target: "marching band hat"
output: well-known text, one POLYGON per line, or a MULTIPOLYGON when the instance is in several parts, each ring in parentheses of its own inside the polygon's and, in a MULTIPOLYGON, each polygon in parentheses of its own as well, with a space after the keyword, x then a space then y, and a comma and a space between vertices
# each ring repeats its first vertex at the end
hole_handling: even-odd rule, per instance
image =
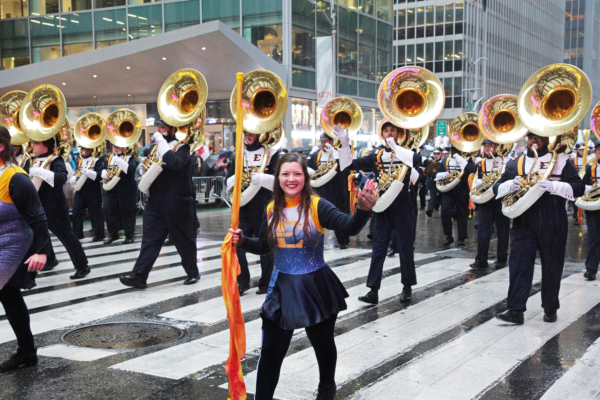
POLYGON ((435 153, 441 153, 441 148, 437 148, 432 152, 435 153))
POLYGON ((320 136, 319 140, 321 141, 325 140, 329 140, 332 138, 327 135, 327 134, 323 132, 320 136))
POLYGON ((155 122, 156 127, 157 126, 161 126, 169 128, 173 127, 172 126, 168 124, 161 118, 155 122))
POLYGON ((487 144, 494 144, 496 143, 492 141, 486 137, 483 142, 482 144, 484 145, 487 144))

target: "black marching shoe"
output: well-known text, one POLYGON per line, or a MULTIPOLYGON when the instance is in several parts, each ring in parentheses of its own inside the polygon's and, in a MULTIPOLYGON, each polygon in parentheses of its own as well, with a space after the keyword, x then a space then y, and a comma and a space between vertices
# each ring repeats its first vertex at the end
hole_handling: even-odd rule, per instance
POLYGON ((387 257, 393 257, 397 252, 396 248, 390 247, 387 253, 387 257))
POLYGON ((37 353, 37 349, 32 352, 26 351, 20 348, 18 348, 16 353, 12 355, 9 359, 0 365, 0 372, 7 372, 15 370, 20 368, 37 365, 38 361, 37 353))
POLYGON ((173 245, 172 241, 169 239, 168 239, 164 242, 164 246, 169 246, 173 245))
POLYGON ((260 295, 265 294, 267 294, 268 290, 268 287, 264 288, 260 288, 260 286, 256 292, 256 294, 260 295))
POLYGON ((489 268, 489 266, 487 262, 482 262, 476 261, 469 265, 473 269, 485 269, 489 268))
POLYGON ((99 242, 104 240, 105 239, 105 235, 103 234, 101 235, 97 235, 92 238, 92 242, 99 242))
POLYGON ((103 242, 104 245, 108 245, 111 244, 116 241, 120 239, 120 237, 118 236, 112 236, 103 242))
POLYGON ((544 322, 553 323, 557 321, 557 313, 555 312, 544 312, 543 320, 544 322))
POLYGON ((316 400, 334 400, 336 393, 336 386, 335 384, 331 385, 324 385, 320 383, 316 393, 316 400))
POLYGON ((131 237, 127 238, 123 241, 123 244, 129 244, 134 243, 134 239, 131 237))
POLYGON ((444 242, 443 241, 443 246, 445 247, 450 246, 453 242, 454 244, 454 238, 451 236, 447 236, 444 242))
POLYGON ((457 243, 457 246, 460 247, 464 247, 465 245, 465 240, 463 240, 459 239, 457 243))
POLYGON ((408 303, 412 301, 412 290, 411 286, 404 286, 403 290, 401 294, 400 301, 402 303, 408 303))
POLYGON ((147 288, 147 284, 145 280, 141 277, 136 274, 133 273, 129 275, 123 275, 119 277, 120 282, 124 285, 126 286, 133 287, 139 289, 145 289, 147 288))
POLYGON ((85 268, 77 271, 72 276, 71 274, 70 279, 74 280, 77 279, 81 279, 88 275, 91 271, 92 270, 88 267, 85 268))
POLYGON ((357 297, 359 301, 374 305, 378 304, 378 291, 374 289, 372 289, 364 296, 357 297))
POLYGON ((246 291, 250 289, 250 284, 246 284, 248 285, 242 286, 244 287, 238 286, 238 291, 240 296, 242 296, 246 291))
POLYGON ((82 233, 76 233, 77 240, 78 239, 82 239, 84 238, 84 234, 82 233))
POLYGON ((520 311, 508 310, 503 312, 496 315, 496 318, 506 322, 522 325, 524 322, 524 314, 520 311))
POLYGON ((584 278, 585 278, 590 281, 592 281, 596 279, 596 277, 597 273, 593 271, 589 271, 589 270, 584 273, 584 278))
POLYGON ((578 220, 575 220, 574 223, 575 226, 579 226, 580 224, 578 220))
POLYGON ((200 281, 201 278, 199 274, 197 275, 192 277, 188 277, 183 283, 185 285, 189 285, 194 284, 200 281))
POLYGON ((367 233, 367 237, 370 241, 371 239, 372 241, 373 235, 369 233, 368 235, 367 233))
POLYGON ((430 217, 431 219, 433 212, 432 210, 427 210, 426 213, 427 217, 430 217))
POLYGON ((50 271, 56 267, 59 263, 59 261, 55 259, 51 261, 49 259, 43 268, 41 272, 50 271))
POLYGON ((348 249, 349 248, 349 244, 343 244, 338 247, 342 250, 348 249))
POLYGON ((493 266, 494 266, 495 269, 502 269, 506 267, 507 266, 507 262, 505 261, 496 261, 493 266))

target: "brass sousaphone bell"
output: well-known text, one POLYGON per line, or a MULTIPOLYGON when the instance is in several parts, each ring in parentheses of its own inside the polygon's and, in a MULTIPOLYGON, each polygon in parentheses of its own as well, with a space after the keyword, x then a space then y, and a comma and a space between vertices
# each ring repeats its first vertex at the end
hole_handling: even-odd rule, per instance
MULTIPOLYGON (((104 154, 106 147, 106 135, 105 126, 106 122, 100 114, 93 112, 85 114, 79 118, 75 124, 74 131, 74 137, 79 146, 88 149, 92 149, 92 158, 85 167, 89 169, 93 166, 95 159, 104 154)), ((75 174, 77 178, 74 185, 74 190, 79 191, 87 180, 87 176, 82 174, 82 170, 78 168, 75 174)))
MULTIPOLYGON (((333 139, 333 148, 339 148, 341 145, 334 131, 335 125, 340 125, 343 129, 347 129, 350 138, 353 138, 361 128, 363 121, 363 114, 361 109, 357 102, 350 98, 346 97, 338 97, 329 101, 323 108, 320 117, 321 127, 326 135, 333 139)), ((316 187, 320 187, 329 182, 337 173, 337 162, 331 153, 328 161, 320 165, 311 178, 311 186, 316 187)))
POLYGON ((14 146, 18 146, 26 144, 28 142, 28 138, 24 134, 20 126, 19 119, 19 112, 23 101, 27 94, 27 92, 21 91, 11 91, 0 97, 0 126, 4 127, 8 130, 11 137, 11 144, 14 146))
MULTIPOLYGON (((529 78, 523 86, 518 97, 518 114, 522 121, 529 131, 537 135, 551 138, 549 147, 552 157, 549 165, 542 175, 532 168, 525 177, 521 179, 521 188, 503 198, 503 213, 510 218, 515 218, 521 215, 543 195, 544 191, 536 182, 548 179, 552 172, 560 154, 565 154, 571 151, 575 143, 577 135, 575 130, 588 112, 592 99, 592 87, 587 75, 580 69, 572 65, 562 64, 553 64, 537 71, 529 78)), ((534 167, 537 163, 537 153, 535 144, 532 149, 535 154, 534 167)))
MULTIPOLYGON (((575 205, 580 208, 585 210, 592 211, 600 210, 600 180, 598 180, 592 184, 592 189, 576 200, 575 205)), ((591 118, 590 119, 592 131, 598 140, 600 140, 600 102, 594 108, 591 114, 591 118)), ((593 164, 599 160, 594 156, 591 160, 588 159, 586 164, 581 168, 580 175, 581 179, 585 175, 586 165, 591 164, 593 169, 593 164)))
MULTIPOLYGON (((411 66, 397 69, 386 76, 381 83, 378 92, 378 102, 381 112, 387 120, 397 127, 401 128, 397 141, 399 145, 408 149, 419 147, 427 138, 429 131, 428 125, 439 117, 444 108, 445 96, 443 85, 437 76, 424 68, 411 66)), ((387 172, 379 177, 377 188, 380 196, 372 210, 376 212, 382 212, 389 207, 401 191, 404 185, 403 181, 410 169, 406 164, 399 167, 392 162, 387 172)), ((383 145, 388 146, 382 137, 381 126, 378 133, 383 145)))
MULTIPOLYGON (((137 144, 142 132, 141 121, 135 112, 129 109, 118 109, 110 114, 106 121, 104 128, 105 136, 113 146, 127 149, 122 156, 126 160, 128 153, 133 153, 133 149, 137 148, 137 144)), ((109 165, 107 171, 107 177, 103 182, 103 189, 110 192, 120 180, 121 169, 115 165, 109 165)), ((119 157, 114 154, 113 157, 119 157)))
MULTIPOLYGON (((251 177, 252 173, 263 173, 269 161, 269 148, 275 149, 282 143, 284 132, 281 124, 288 108, 288 92, 282 80, 274 73, 264 70, 254 70, 244 75, 242 83, 242 97, 241 104, 243 115, 243 121, 237 121, 237 85, 233 88, 230 99, 230 111, 236 123, 242 123, 244 132, 261 135, 259 140, 263 147, 264 153, 260 167, 251 166, 245 160, 242 181, 240 207, 246 204, 260 191, 260 186, 252 184, 251 177)), ((237 152, 243 149, 236 149, 237 152)))

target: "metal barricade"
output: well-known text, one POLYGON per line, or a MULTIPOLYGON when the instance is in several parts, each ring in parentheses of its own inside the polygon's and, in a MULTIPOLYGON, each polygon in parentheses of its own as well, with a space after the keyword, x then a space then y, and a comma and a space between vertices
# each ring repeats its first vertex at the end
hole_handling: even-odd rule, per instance
POLYGON ((227 197, 226 184, 226 178, 222 176, 217 176, 215 177, 193 177, 193 181, 195 189, 197 204, 204 204, 215 203, 216 201, 220 201, 219 205, 223 203, 227 204, 231 209, 231 205, 227 197))

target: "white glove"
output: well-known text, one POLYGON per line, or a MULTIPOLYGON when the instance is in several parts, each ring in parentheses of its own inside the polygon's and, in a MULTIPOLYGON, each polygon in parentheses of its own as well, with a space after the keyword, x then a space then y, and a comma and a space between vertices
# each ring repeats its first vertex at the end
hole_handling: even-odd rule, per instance
POLYGON ((521 176, 516 176, 513 180, 510 186, 510 192, 512 192, 516 191, 520 189, 520 186, 521 176))
POLYGON ((460 154, 456 153, 452 156, 454 158, 460 167, 462 172, 463 169, 464 170, 468 163, 460 154))
POLYGON ((539 184, 541 188, 550 193, 556 192, 555 191, 554 184, 552 181, 546 180, 539 180, 537 183, 539 184))
POLYGON ((341 125, 337 124, 333 129, 336 135, 336 136, 340 141, 342 145, 342 147, 349 147, 349 138, 348 129, 344 130, 341 125))
POLYGON ((95 180, 97 176, 97 172, 93 170, 91 170, 87 168, 83 168, 82 170, 82 174, 86 175, 89 178, 93 180, 95 180))
POLYGON ((72 176, 69 181, 70 184, 73 185, 75 184, 77 180, 77 176, 72 176))
POLYGON ((154 141, 158 144, 165 142, 166 144, 166 140, 165 137, 158 131, 154 133, 152 137, 154 141))
POLYGON ((593 188, 593 186, 591 185, 586 185, 585 188, 585 193, 586 193, 590 192, 593 188))
POLYGON ((226 187, 227 191, 230 191, 233 187, 235 183, 235 175, 230 176, 232 177, 227 178, 226 183, 226 187))
POLYGON ((414 154, 412 151, 398 145, 393 137, 391 137, 386 139, 386 142, 390 148, 394 151, 396 158, 402 161, 406 165, 412 168, 413 166, 413 158, 414 154))
POLYGON ((29 171, 29 175, 32 177, 38 176, 38 177, 40 176, 39 173, 42 169, 41 167, 31 167, 29 171))
POLYGON ((102 170, 101 175, 102 179, 106 179, 108 178, 107 174, 107 170, 102 170))
POLYGON ((115 165, 119 168, 126 174, 129 166, 128 162, 123 159, 119 157, 113 157, 113 161, 115 165))
POLYGON ((309 167, 307 167, 308 172, 310 177, 311 177, 315 174, 315 170, 309 167))
POLYGON ((330 144, 328 142, 326 145, 328 149, 328 150, 331 154, 333 159, 338 160, 339 160, 339 154, 337 149, 330 144))
POLYGON ((30 176, 36 176, 40 178, 51 186, 54 187, 54 172, 44 169, 40 167, 32 167, 34 168, 30 168, 30 176))
POLYGON ((441 173, 437 173, 436 176, 435 181, 438 181, 443 180, 449 176, 449 172, 439 172, 441 173))
POLYGON ((274 176, 272 175, 267 174, 263 173, 256 173, 251 175, 251 179, 253 184, 263 187, 272 191, 273 190, 274 180, 274 176))
POLYGON ((483 181, 482 179, 477 179, 475 183, 475 187, 478 187, 482 185, 483 181))
POLYGON ((158 142, 158 145, 157 150, 161 157, 163 157, 167 152, 172 150, 170 145, 168 144, 166 140, 161 141, 163 142, 158 142))

